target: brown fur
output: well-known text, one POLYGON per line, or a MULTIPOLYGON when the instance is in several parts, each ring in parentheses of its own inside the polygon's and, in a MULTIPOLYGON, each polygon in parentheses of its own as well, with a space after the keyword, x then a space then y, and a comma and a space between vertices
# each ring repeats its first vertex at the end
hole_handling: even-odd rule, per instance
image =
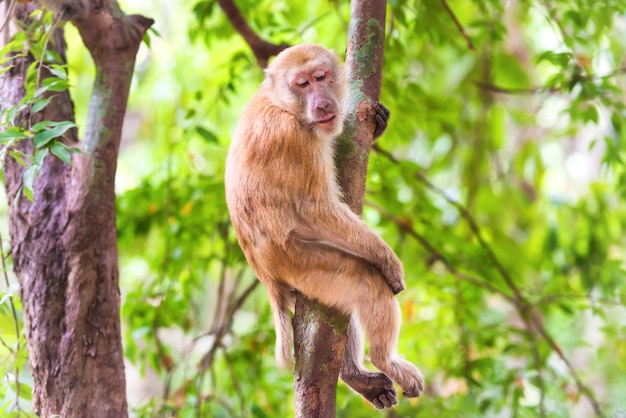
POLYGON ((308 44, 290 48, 280 53, 266 71, 266 78, 245 109, 236 129, 226 164, 226 197, 232 221, 241 246, 250 265, 267 289, 277 330, 276 358, 280 366, 291 365, 292 334, 289 310, 293 308, 293 289, 353 316, 341 376, 346 382, 378 407, 389 407, 397 402, 392 384, 384 375, 367 371, 362 365, 362 345, 358 322, 362 324, 370 344, 370 359, 376 367, 401 386, 406 396, 418 396, 424 387, 422 376, 418 369, 395 353, 401 322, 399 306, 393 294, 405 288, 401 263, 388 245, 368 228, 341 200, 334 163, 334 138, 342 131, 346 81, 341 64, 334 53, 320 46, 308 44))

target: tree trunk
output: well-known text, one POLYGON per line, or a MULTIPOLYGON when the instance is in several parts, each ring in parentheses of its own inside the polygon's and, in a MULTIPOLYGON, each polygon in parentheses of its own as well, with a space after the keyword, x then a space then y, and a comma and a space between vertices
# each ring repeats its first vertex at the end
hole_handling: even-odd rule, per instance
POLYGON ((337 381, 345 349, 347 334, 347 330, 350 318, 342 313, 311 300, 298 293, 295 310, 296 314, 293 318, 295 358, 294 382, 295 412, 295 418, 326 417, 335 417, 337 381))
MULTIPOLYGON (((63 1, 63 12, 76 25, 96 64, 96 76, 84 140, 78 144, 75 130, 70 130, 63 138, 64 143, 81 148, 82 153, 73 155, 73 166, 68 165, 51 155, 47 156, 33 188, 34 202, 27 200, 21 190, 24 168, 8 156, 4 162, 5 182, 8 199, 13 265, 20 282, 26 337, 34 380, 33 409, 41 417, 123 417, 128 416, 120 325, 120 298, 118 279, 114 182, 121 130, 136 53, 145 32, 153 22, 141 17, 124 15, 115 1, 63 1)), ((24 85, 26 70, 33 60, 30 54, 13 59, 14 67, 0 78, 0 95, 8 106, 18 103, 25 94, 24 85)), ((65 91, 57 95, 42 112, 35 114, 23 111, 17 121, 24 126, 43 120, 60 121, 74 119, 72 101, 65 91)), ((65 56, 62 30, 57 30, 49 47, 65 56)), ((25 20, 34 6, 30 3, 17 5, 15 18, 25 20)), ((18 143, 19 149, 32 154, 33 145, 31 140, 18 143)), ((53 8, 57 2, 47 1, 53 8)))
MULTIPOLYGON (((363 209, 369 153, 372 145, 375 127, 374 114, 370 104, 379 100, 383 60, 386 6, 386 0, 352 0, 346 63, 350 102, 346 112, 348 116, 343 133, 339 139, 336 157, 339 181, 346 202, 354 212, 360 215, 363 209)), ((345 348, 349 318, 337 310, 326 308, 298 293, 293 324, 296 368, 295 409, 296 417, 319 418, 335 418, 336 406, 336 387, 345 348)))

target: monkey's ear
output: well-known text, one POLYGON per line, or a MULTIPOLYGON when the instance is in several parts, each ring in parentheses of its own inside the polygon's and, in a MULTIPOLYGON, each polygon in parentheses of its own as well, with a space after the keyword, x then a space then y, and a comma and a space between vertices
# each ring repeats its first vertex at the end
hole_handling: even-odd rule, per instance
POLYGON ((274 73, 269 67, 264 69, 264 79, 263 84, 267 87, 272 87, 274 84, 274 73))

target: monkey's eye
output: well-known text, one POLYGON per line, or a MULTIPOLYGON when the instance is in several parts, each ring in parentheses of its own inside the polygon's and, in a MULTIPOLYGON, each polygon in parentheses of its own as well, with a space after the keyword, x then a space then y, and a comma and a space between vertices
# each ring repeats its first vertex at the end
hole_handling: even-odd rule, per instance
POLYGON ((301 79, 296 81, 296 85, 301 88, 307 87, 310 84, 308 80, 304 79, 301 79))
POLYGON ((316 81, 319 82, 324 81, 326 77, 326 76, 324 73, 323 75, 315 77, 316 81))

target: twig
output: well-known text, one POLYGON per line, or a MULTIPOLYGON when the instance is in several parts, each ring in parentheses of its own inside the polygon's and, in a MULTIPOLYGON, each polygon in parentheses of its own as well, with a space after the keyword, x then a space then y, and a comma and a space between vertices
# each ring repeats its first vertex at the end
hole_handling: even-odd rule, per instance
POLYGON ((558 92, 563 89, 559 87, 542 87, 520 88, 507 88, 495 85, 481 81, 476 80, 472 82, 479 88, 490 92, 497 93, 516 95, 531 95, 543 93, 554 93, 558 92))
MULTIPOLYGON (((48 48, 49 42, 62 18, 65 13, 64 11, 54 16, 53 24, 50 29, 45 32, 45 37, 40 56, 37 66, 37 76, 35 86, 35 92, 41 85, 42 70, 44 67, 44 59, 48 48)), ((32 125, 33 112, 29 112, 28 117, 28 124, 27 128, 30 129, 32 125)), ((42 26, 44 26, 44 18, 43 14, 46 11, 43 11, 40 20, 42 26)))
POLYGON ((242 37, 252 50, 258 64, 264 69, 267 65, 270 57, 277 54, 289 46, 286 44, 274 44, 264 40, 255 33, 232 0, 217 0, 217 2, 226 15, 231 24, 242 37))
POLYGON ((457 27, 459 31, 465 40, 470 50, 475 52, 476 49, 471 40, 465 31, 463 27, 448 4, 446 0, 439 0, 448 13, 457 27))
POLYGON ((258 285, 259 281, 256 280, 248 286, 236 300, 232 305, 227 308, 226 314, 222 322, 215 332, 214 342, 210 350, 204 355, 199 364, 200 369, 207 369, 211 364, 216 351, 221 347, 221 340, 229 329, 234 315, 239 309, 252 292, 258 285))
MULTIPOLYGON (((564 84, 560 86, 550 87, 511 88, 502 87, 482 81, 474 80, 473 83, 479 88, 486 91, 497 93, 515 95, 530 95, 548 93, 546 94, 562 92, 570 88, 570 84, 564 84)), ((600 81, 626 74, 626 68, 620 68, 607 74, 599 76, 588 76, 578 75, 573 81, 577 83, 600 81)))
POLYGON ((576 384, 578 391, 584 395, 593 407, 595 414, 599 417, 606 417, 602 410, 592 391, 583 383, 576 370, 564 354, 554 339, 548 332, 539 318, 533 318, 534 326, 550 347, 565 364, 567 367, 576 384))
POLYGON ((3 31, 13 15, 17 0, 11 0, 7 9, 7 12, 1 25, 0 26, 0 32, 3 31))
POLYGON ((233 361, 226 351, 224 351, 223 354, 225 362, 231 378, 230 380, 232 384, 239 402, 240 410, 240 417, 244 418, 244 417, 248 416, 245 406, 245 401, 246 397, 244 396, 242 388, 238 378, 237 379, 237 374, 233 365, 233 361))

